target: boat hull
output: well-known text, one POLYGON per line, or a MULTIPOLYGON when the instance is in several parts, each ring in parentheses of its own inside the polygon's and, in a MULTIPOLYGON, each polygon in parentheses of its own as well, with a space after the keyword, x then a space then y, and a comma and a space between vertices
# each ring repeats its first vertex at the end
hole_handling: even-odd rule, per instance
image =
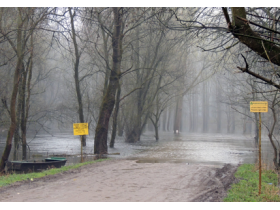
POLYGON ((48 169, 53 168, 59 168, 65 165, 65 164, 67 160, 54 160, 52 161, 7 161, 6 163, 8 171, 13 171, 32 172, 37 172, 48 169))

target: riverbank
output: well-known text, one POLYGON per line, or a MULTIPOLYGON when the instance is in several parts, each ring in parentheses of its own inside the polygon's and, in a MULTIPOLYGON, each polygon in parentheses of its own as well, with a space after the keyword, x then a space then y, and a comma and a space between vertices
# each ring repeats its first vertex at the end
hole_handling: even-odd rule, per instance
POLYGON ((5 186, 10 185, 16 182, 27 181, 33 181, 39 178, 43 178, 42 177, 54 175, 60 173, 71 170, 76 169, 82 166, 99 162, 106 160, 109 160, 107 159, 97 159, 99 160, 94 160, 76 164, 75 165, 65 166, 64 166, 60 168, 55 168, 48 170, 43 171, 41 172, 31 173, 21 174, 17 173, 5 174, 1 176, 0 177, 0 187, 4 187, 5 186))
POLYGON ((4 202, 29 201, 53 202, 60 201, 78 201, 86 201, 90 202, 99 201, 118 201, 129 202, 133 201, 137 202, 154 201, 184 202, 189 201, 222 201, 226 194, 226 192, 230 185, 235 180, 234 176, 237 166, 227 164, 220 169, 215 166, 205 165, 191 165, 183 163, 138 163, 134 160, 110 160, 99 162, 66 171, 53 175, 27 181, 17 182, 9 186, 0 187, 0 201, 4 202))
POLYGON ((262 185, 261 195, 258 195, 259 189, 259 173, 257 165, 249 164, 244 164, 239 167, 235 175, 236 178, 240 180, 238 183, 233 184, 229 191, 227 196, 223 201, 232 202, 280 202, 279 190, 278 185, 278 177, 276 173, 272 170, 266 170, 262 167, 262 181, 261 185, 262 185))

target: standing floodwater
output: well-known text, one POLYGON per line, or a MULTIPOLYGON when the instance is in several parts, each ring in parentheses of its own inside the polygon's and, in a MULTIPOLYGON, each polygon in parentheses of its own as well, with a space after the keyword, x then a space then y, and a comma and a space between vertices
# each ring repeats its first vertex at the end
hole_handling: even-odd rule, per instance
MULTIPOLYGON (((255 163, 257 160, 257 149, 255 148, 253 139, 254 138, 242 135, 214 134, 193 134, 181 133, 177 134, 169 133, 161 133, 160 140, 156 142, 152 132, 148 132, 141 136, 141 141, 134 143, 125 143, 123 138, 116 138, 115 148, 108 148, 108 153, 120 153, 120 155, 112 155, 111 158, 125 158, 138 160, 138 163, 148 162, 152 163, 165 162, 179 163, 196 164, 203 164, 216 165, 220 166, 226 163, 236 164, 241 163, 255 163)), ((67 164, 79 163, 80 159, 80 142, 79 138, 68 134, 58 134, 53 136, 47 135, 40 135, 29 142, 30 152, 27 159, 40 159, 51 155, 67 156, 68 161, 67 164)), ((263 159, 267 162, 271 160, 272 150, 268 141, 264 140, 262 144, 263 159)), ((93 138, 88 135, 87 142, 87 146, 83 148, 84 154, 88 155, 87 160, 93 158, 93 138)), ((2 142, 0 149, 2 153, 4 144, 2 142)), ((9 160, 13 159, 12 152, 9 160)))
POLYGON ((222 165, 226 163, 234 164, 243 163, 255 163, 256 159, 256 150, 253 141, 245 136, 241 135, 206 134, 187 134, 182 133, 176 134, 162 136, 163 139, 157 144, 134 156, 135 159, 141 159, 137 162, 172 162, 176 163, 183 162, 190 164, 199 164, 222 165), (173 140, 167 140, 171 138, 173 140))

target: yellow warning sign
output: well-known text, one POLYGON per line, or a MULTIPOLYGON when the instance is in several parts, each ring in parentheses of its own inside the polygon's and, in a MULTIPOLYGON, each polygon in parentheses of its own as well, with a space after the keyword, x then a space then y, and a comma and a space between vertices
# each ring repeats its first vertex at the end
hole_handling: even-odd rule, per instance
POLYGON ((73 125, 73 129, 74 135, 88 135, 88 123, 74 123, 73 125))
POLYGON ((268 102, 266 101, 250 101, 250 112, 268 112, 268 102))

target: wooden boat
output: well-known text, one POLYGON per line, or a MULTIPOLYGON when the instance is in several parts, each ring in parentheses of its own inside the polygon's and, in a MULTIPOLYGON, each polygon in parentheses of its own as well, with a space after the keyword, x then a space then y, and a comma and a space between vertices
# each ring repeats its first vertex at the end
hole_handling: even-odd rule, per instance
POLYGON ((8 171, 12 171, 31 172, 37 172, 51 168, 59 168, 65 165, 65 164, 67 160, 66 158, 58 157, 52 157, 50 158, 45 158, 45 160, 40 161, 36 160, 20 161, 7 161, 6 164, 8 171))
POLYGON ((66 160, 66 158, 62 157, 48 157, 50 158, 45 158, 45 161, 59 161, 66 160))

